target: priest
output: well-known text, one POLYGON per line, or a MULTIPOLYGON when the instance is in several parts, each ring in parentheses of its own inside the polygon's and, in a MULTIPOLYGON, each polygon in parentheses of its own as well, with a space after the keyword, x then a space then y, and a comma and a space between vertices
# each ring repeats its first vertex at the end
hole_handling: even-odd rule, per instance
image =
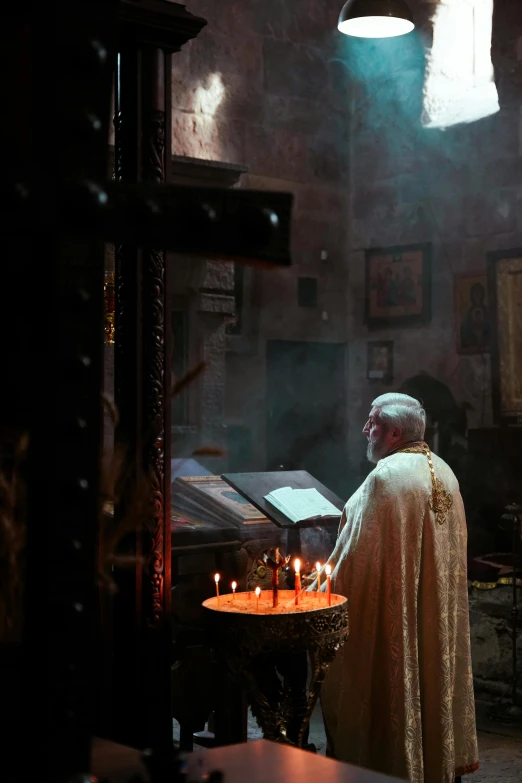
POLYGON ((456 478, 447 464, 431 452, 424 440, 425 412, 418 401, 404 394, 384 394, 374 401, 363 432, 368 439, 367 457, 377 466, 346 504, 340 524, 337 542, 330 561, 332 568, 332 590, 349 598, 350 637, 330 667, 321 693, 329 753, 338 759, 417 783, 451 783, 479 768, 470 649, 466 562, 467 534, 464 508, 456 478))

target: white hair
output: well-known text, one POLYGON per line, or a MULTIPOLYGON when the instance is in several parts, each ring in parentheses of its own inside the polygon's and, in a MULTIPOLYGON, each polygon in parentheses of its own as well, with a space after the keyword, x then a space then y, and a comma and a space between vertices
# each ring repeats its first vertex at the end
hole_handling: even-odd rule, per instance
POLYGON ((386 393, 375 399, 371 407, 376 409, 377 416, 386 428, 395 427, 401 430, 404 441, 423 440, 426 426, 426 413, 420 402, 411 396, 399 393, 386 393))

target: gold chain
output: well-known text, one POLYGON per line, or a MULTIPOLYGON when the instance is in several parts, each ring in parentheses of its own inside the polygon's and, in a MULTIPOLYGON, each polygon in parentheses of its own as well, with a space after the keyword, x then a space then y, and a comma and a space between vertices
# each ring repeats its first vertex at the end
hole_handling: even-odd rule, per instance
POLYGON ((445 523, 447 518, 447 512, 453 507, 453 499, 450 493, 445 490, 444 486, 440 480, 436 478, 430 450, 428 444, 423 442, 407 447, 398 449, 392 453, 416 453, 425 454, 428 460, 432 484, 432 493, 429 502, 430 509, 435 513, 437 522, 441 525, 445 523))

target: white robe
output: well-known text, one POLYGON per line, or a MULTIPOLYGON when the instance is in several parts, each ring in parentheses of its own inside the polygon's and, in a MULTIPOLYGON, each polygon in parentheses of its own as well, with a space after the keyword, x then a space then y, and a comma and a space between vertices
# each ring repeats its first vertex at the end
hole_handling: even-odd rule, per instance
POLYGON ((478 769, 478 757, 470 648, 466 560, 467 538, 465 514, 457 480, 448 465, 432 454, 436 476, 454 499, 444 524, 439 524, 428 505, 432 489, 427 457, 423 454, 398 453, 383 459, 345 506, 332 559, 332 590, 349 598, 350 636, 328 671, 321 697, 326 728, 334 755, 342 760, 417 783, 453 783, 454 777, 478 769))

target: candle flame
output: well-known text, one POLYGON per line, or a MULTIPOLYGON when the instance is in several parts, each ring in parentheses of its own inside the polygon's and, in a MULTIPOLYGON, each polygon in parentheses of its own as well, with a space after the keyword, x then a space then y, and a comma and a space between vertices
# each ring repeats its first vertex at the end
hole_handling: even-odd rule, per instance
POLYGON ((325 571, 327 576, 330 576, 331 574, 331 567, 328 563, 325 567, 325 571))
POLYGON ((214 577, 216 584, 218 583, 220 579, 220 576, 217 572, 214 577))
POLYGON ((296 559, 294 563, 295 573, 298 574, 300 573, 300 566, 301 564, 299 559, 296 559))
POLYGON ((232 589, 234 592, 237 586, 237 584, 234 580, 232 583, 232 589))
POLYGON ((319 572, 321 568, 321 565, 318 561, 316 564, 316 571, 319 572))
POLYGON ((261 589, 258 585, 255 590, 256 597, 258 597, 258 599, 261 592, 261 589))

